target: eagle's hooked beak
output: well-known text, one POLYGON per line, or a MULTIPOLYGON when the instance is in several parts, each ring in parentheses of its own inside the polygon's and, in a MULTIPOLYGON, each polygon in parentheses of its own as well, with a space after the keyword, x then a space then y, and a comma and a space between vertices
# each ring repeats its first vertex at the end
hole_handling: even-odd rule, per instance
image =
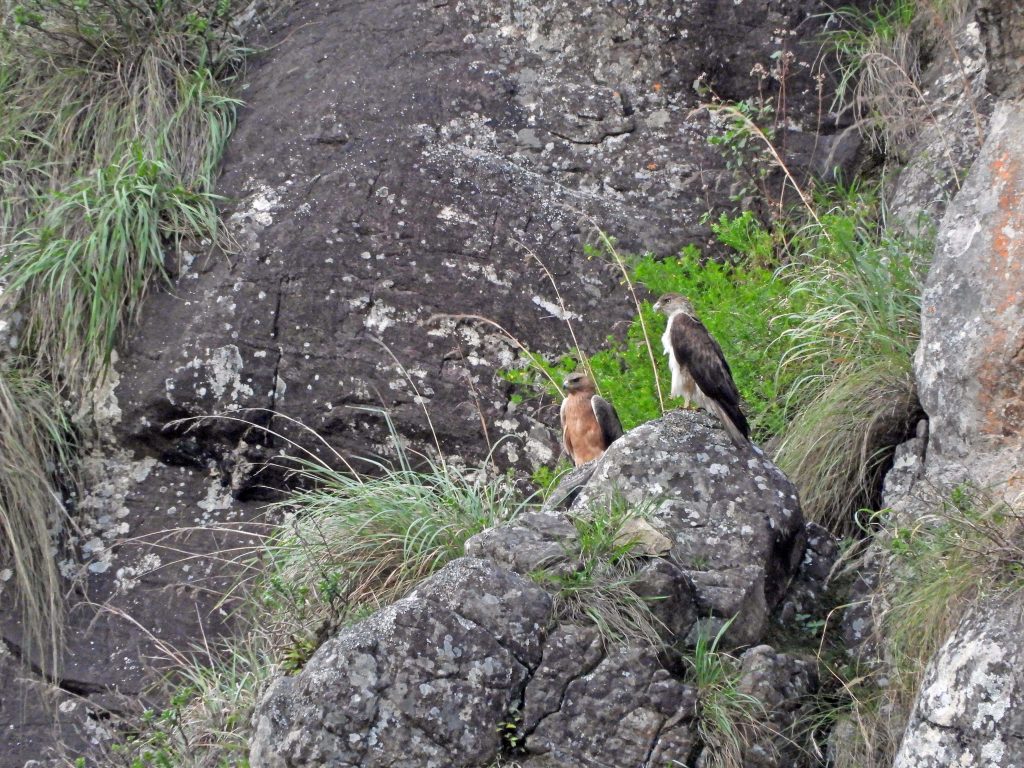
POLYGON ((562 389, 567 391, 569 387, 569 381, 570 380, 566 379, 562 381, 562 389))

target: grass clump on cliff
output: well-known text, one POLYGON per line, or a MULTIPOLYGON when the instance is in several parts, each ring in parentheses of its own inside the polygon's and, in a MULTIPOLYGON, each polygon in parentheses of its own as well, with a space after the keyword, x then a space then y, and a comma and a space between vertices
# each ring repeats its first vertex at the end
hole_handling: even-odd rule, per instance
POLYGON ((638 572, 644 561, 635 555, 642 542, 637 523, 641 524, 649 512, 645 507, 635 508, 618 498, 572 519, 577 535, 571 545, 567 545, 568 566, 538 570, 530 575, 533 580, 553 593, 555 614, 561 620, 595 627, 605 643, 623 643, 636 642, 655 647, 662 645, 663 623, 652 613, 648 600, 635 591, 641 581, 638 572))
POLYGON ((910 435, 920 414, 912 370, 912 359, 920 333, 920 294, 929 244, 927 240, 893 234, 875 225, 878 215, 875 197, 857 192, 821 215, 818 223, 808 224, 794 240, 794 257, 780 272, 798 301, 782 317, 785 326, 780 335, 783 354, 779 370, 794 373, 786 392, 790 417, 773 458, 799 487, 802 506, 808 516, 839 534, 853 533, 855 512, 862 507, 877 508, 880 484, 896 446, 910 435))
POLYGON ((28 369, 3 361, 0 365, 0 535, 0 566, 10 569, 10 584, 6 575, 0 582, 0 592, 9 591, 4 600, 20 603, 24 627, 23 653, 35 653, 41 668, 49 673, 56 668, 63 635, 60 575, 57 571, 53 550, 53 532, 64 523, 65 511, 54 485, 54 475, 66 471, 71 461, 68 445, 70 426, 64 418, 59 399, 50 385, 28 369))
POLYGON ((238 105, 226 90, 244 51, 230 21, 242 5, 235 0, 188 0, 172 3, 60 0, 0 1, 0 323, 14 352, 4 369, 4 409, 16 415, 0 423, 0 443, 6 445, 0 477, 7 545, 3 554, 12 565, 17 587, 28 609, 29 636, 57 638, 58 630, 34 624, 57 622, 61 602, 51 550, 59 530, 60 491, 53 476, 56 464, 73 465, 62 411, 76 411, 104 373, 120 333, 136 318, 146 291, 169 275, 167 256, 181 256, 185 247, 205 248, 218 237, 212 181, 238 105))
POLYGON ((744 751, 755 743, 768 745, 769 741, 758 736, 769 735, 765 724, 767 713, 761 701, 743 690, 740 684, 741 676, 737 659, 719 648, 719 644, 733 621, 729 620, 723 625, 715 636, 711 637, 705 632, 699 633, 692 653, 684 657, 687 667, 687 679, 697 690, 697 733, 703 745, 701 764, 711 768, 741 768, 744 764, 744 751))
POLYGON ((0 313, 22 312, 26 319, 19 335, 19 350, 44 362, 56 384, 79 395, 101 376, 120 331, 136 317, 141 302, 152 282, 166 277, 165 251, 179 255, 186 240, 198 249, 200 240, 216 238, 217 218, 212 195, 213 176, 234 121, 237 102, 227 94, 227 85, 243 53, 230 21, 238 2, 135 3, 128 0, 82 3, 75 0, 32 0, 0 4, 5 23, 0 28, 0 263, 0 313))
POLYGON ((307 489, 296 491, 275 507, 288 515, 288 521, 266 545, 274 581, 289 585, 288 589, 314 590, 343 598, 349 606, 377 608, 403 596, 413 585, 462 553, 465 540, 484 529, 512 521, 527 505, 510 480, 428 459, 424 469, 412 469, 404 453, 400 453, 399 467, 378 466, 380 475, 362 476, 339 472, 321 465, 304 463, 295 477, 307 489))

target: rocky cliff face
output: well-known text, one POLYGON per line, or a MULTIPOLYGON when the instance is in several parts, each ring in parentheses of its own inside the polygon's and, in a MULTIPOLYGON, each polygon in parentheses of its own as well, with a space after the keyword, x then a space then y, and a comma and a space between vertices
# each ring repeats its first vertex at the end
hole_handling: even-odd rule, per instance
MULTIPOLYGON (((65 571, 82 585, 71 591, 69 650, 60 684, 85 696, 68 701, 63 715, 77 724, 61 736, 74 750, 95 737, 96 725, 142 691, 148 673, 138 659, 153 655, 152 637, 182 648, 198 637, 216 635, 225 614, 214 610, 216 592, 231 580, 217 551, 252 544, 237 526, 259 512, 252 500, 271 479, 252 470, 281 446, 236 422, 216 421, 187 433, 165 427, 170 420, 234 410, 261 424, 288 431, 290 423, 258 409, 274 409, 315 429, 347 456, 388 454, 384 420, 360 406, 385 406, 411 448, 434 450, 433 430, 448 457, 475 460, 504 434, 498 460, 524 469, 555 461, 558 449, 551 410, 514 405, 496 369, 517 365, 520 349, 495 324, 544 354, 568 350, 570 322, 584 347, 593 351, 635 311, 614 265, 584 256, 582 247, 600 225, 625 250, 668 252, 709 238, 700 214, 729 206, 736 182, 722 155, 706 141, 716 122, 696 107, 713 92, 728 100, 784 91, 787 107, 780 143, 795 173, 824 172, 851 159, 851 141, 835 139, 827 79, 822 93, 812 71, 824 6, 816 0, 697 1, 595 4, 578 0, 506 3, 335 0, 296 4, 276 14, 238 90, 246 103, 225 160, 218 192, 226 197, 224 219, 239 247, 227 256, 198 245, 170 291, 152 295, 91 414, 100 436, 86 463, 86 482, 65 571)), ((0 764, 38 757, 55 736, 21 727, 18 706, 4 704, 0 726, 17 736, 0 764)), ((4 642, 18 654, 22 645, 17 616, 2 612, 4 642)))
MULTIPOLYGON (((491 3, 334 0, 287 9, 276 18, 240 88, 246 105, 223 168, 224 217, 239 247, 234 254, 196 253, 169 292, 153 296, 93 410, 99 436, 87 463, 73 556, 61 565, 77 585, 71 592, 69 653, 56 687, 23 668, 21 629, 6 605, 0 613, 1 766, 51 758, 58 737, 77 751, 102 738, 106 720, 142 694, 155 638, 180 648, 222 629, 226 614, 215 599, 233 578, 220 553, 252 541, 238 525, 257 514, 262 482, 252 469, 280 445, 236 422, 213 422, 187 434, 164 426, 173 419, 234 410, 266 426, 288 430, 267 408, 306 422, 347 455, 387 455, 385 424, 357 406, 385 406, 412 447, 432 451, 434 434, 447 455, 476 460, 502 434, 501 463, 527 469, 557 458, 550 410, 515 405, 494 370, 518 364, 519 348, 495 324, 542 353, 561 353, 570 346, 569 322, 589 350, 634 312, 614 266, 582 255, 597 224, 627 249, 665 252, 709 239, 700 214, 721 209, 738 189, 722 155, 706 144, 715 119, 695 108, 712 94, 735 100, 784 89, 787 108, 779 143, 798 176, 850 163, 856 142, 840 135, 812 69, 824 3, 806 0, 491 3), (58 689, 59 711, 26 709, 22 693, 58 689)), ((365 757, 377 719, 350 699, 336 711, 363 741, 344 744, 303 701, 350 661, 349 687, 413 726, 426 762, 449 751, 467 764, 494 748, 493 722, 466 741, 429 734, 388 684, 429 687, 434 698, 486 697, 488 718, 522 699, 534 766, 564 764, 565 756, 612 749, 635 760, 696 758, 695 692, 642 649, 607 652, 590 632, 551 623, 548 598, 531 583, 479 560, 464 561, 383 616, 331 641, 301 677, 281 682, 267 699, 261 732, 287 736, 293 764, 314 761, 323 744, 365 757), (472 636, 482 655, 407 669, 396 661, 408 649, 395 626, 472 636), (452 580, 490 594, 521 592, 530 611, 517 617, 490 605, 468 618, 444 601, 452 580), (444 671, 473 669, 474 690, 455 690, 444 671), (594 721, 590 703, 614 694, 616 703, 594 721), (637 712, 631 697, 643 695, 651 705, 637 712)), ((938 222, 952 196, 925 300, 925 333, 916 368, 929 428, 903 450, 889 500, 908 513, 931 481, 1020 482, 1020 180, 1021 10, 1015 0, 981 0, 926 71, 924 125, 893 195, 893 210, 910 223, 922 212, 938 222)), ((728 473, 776 481, 759 455, 714 461, 672 479, 691 486, 659 514, 676 526, 671 559, 649 569, 651 589, 673 596, 672 633, 685 639, 697 614, 743 612, 742 640, 757 643, 772 613, 807 614, 835 552, 827 536, 798 524, 785 497, 762 516, 744 518, 760 487, 712 503, 694 496, 722 465, 728 473)), ((955 713, 926 689, 902 757, 947 734, 931 765, 986 758, 984 738, 1015 755, 1016 680, 1001 678, 1011 713, 972 731, 975 714, 993 709, 988 693, 956 700, 955 713)), ((800 661, 759 646, 744 660, 747 681, 780 729, 816 681, 800 661)), ((1011 658, 1011 635, 971 614, 936 661, 929 680, 954 680, 998 645, 1011 658)), ((543 515, 508 535, 517 555, 556 556, 572 527, 565 517, 543 515)), ((717 445, 707 425, 693 424, 681 439, 717 445)), ((526 572, 492 546, 489 555, 512 571, 526 572)), ((257 744, 253 760, 285 760, 257 744)), ((609 463, 587 494, 614 474, 609 463)))

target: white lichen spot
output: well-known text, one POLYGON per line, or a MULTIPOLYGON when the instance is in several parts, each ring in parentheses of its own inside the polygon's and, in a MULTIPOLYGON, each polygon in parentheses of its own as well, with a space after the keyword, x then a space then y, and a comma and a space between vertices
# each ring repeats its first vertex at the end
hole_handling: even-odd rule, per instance
POLYGON ((577 314, 566 310, 557 304, 538 295, 531 297, 533 303, 550 313, 554 317, 562 321, 583 319, 577 314))

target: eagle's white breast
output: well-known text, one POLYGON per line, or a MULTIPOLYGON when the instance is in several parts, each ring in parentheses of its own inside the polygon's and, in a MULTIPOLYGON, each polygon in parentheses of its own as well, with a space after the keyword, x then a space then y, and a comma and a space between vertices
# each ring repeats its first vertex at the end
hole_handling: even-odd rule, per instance
POLYGON ((671 397, 681 397, 692 398, 697 389, 696 384, 688 372, 680 366, 671 341, 671 329, 675 320, 682 312, 681 310, 672 314, 669 319, 664 333, 662 337, 663 349, 668 358, 672 376, 671 397))

